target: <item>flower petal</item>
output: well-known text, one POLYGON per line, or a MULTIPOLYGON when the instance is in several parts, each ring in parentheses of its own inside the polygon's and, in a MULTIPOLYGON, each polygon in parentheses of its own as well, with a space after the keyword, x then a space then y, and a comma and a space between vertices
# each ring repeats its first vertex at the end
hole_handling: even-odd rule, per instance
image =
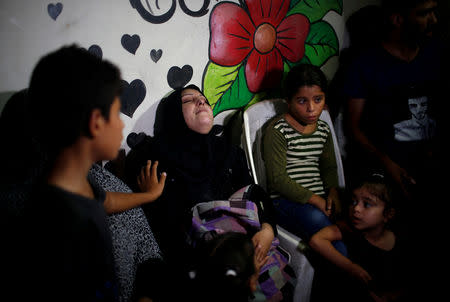
POLYGON ((304 44, 309 32, 310 24, 308 19, 304 16, 300 14, 293 14, 288 17, 281 22, 277 29, 277 40, 275 44, 276 48, 278 48, 283 56, 288 60, 292 62, 295 62, 299 60, 303 57, 305 50, 305 46, 304 44))
POLYGON ((253 36, 255 29, 253 24, 244 9, 236 4, 227 2, 216 5, 211 13, 210 22, 211 35, 210 44, 210 59, 215 63, 224 66, 233 66, 239 64, 250 52, 253 48, 253 36))
POLYGON ((279 51, 275 48, 274 50, 266 54, 261 54, 255 50, 251 53, 249 57, 245 68, 245 72, 247 83, 248 88, 251 92, 255 93, 264 89, 271 88, 278 84, 282 76, 283 70, 283 62, 282 57, 279 51))
POLYGON ((276 27, 277 27, 286 15, 289 8, 290 1, 284 0, 246 0, 246 4, 248 8, 253 23, 257 26, 263 23, 268 23, 276 27))

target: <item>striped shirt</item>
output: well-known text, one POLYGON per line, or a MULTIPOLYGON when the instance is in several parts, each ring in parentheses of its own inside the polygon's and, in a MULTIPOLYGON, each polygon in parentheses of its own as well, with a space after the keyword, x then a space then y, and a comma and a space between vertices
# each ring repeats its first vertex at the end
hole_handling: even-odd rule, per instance
MULTIPOLYGON (((328 124, 322 120, 318 120, 316 129, 313 133, 305 135, 296 130, 282 117, 273 124, 273 129, 281 134, 284 138, 286 142, 286 171, 290 178, 303 187, 313 193, 321 196, 325 196, 325 187, 324 182, 321 176, 320 165, 321 156, 324 151, 324 147, 331 134, 328 124)), ((280 197, 280 193, 272 191, 270 197, 275 198, 280 197)))

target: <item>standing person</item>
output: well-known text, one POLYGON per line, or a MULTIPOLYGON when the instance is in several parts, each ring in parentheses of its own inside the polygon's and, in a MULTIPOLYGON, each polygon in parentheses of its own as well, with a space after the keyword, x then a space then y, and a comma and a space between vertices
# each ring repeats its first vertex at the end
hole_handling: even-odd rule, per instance
MULTIPOLYGON (((9 99, 0 115, 0 137, 9 147, 1 149, 1 157, 5 159, 4 164, 0 172, 0 197, 2 236, 8 244, 8 248, 3 249, 6 255, 10 253, 11 257, 17 253, 17 248, 23 240, 23 236, 16 231, 25 223, 23 219, 26 206, 35 187, 40 185, 48 161, 41 144, 30 126, 30 116, 27 104, 28 88, 17 92, 9 99)), ((150 177, 144 182, 149 184, 148 192, 140 193, 133 193, 120 179, 98 164, 93 164, 87 176, 105 189, 108 203, 104 201, 103 205, 108 214, 107 219, 112 238, 113 252, 116 273, 118 281, 118 295, 119 301, 129 301, 133 290, 135 274, 137 265, 150 258, 161 258, 160 251, 142 208, 137 206, 124 211, 118 211, 119 206, 110 206, 116 204, 125 209, 135 203, 127 201, 142 199, 143 202, 151 202, 158 190, 156 174, 154 178, 150 177), (119 192, 126 192, 126 195, 119 192)), ((11 277, 16 271, 17 261, 8 261, 11 267, 4 268, 5 275, 9 276, 8 280, 13 284, 20 284, 24 276, 19 274, 18 278, 11 277), (10 270, 13 274, 7 274, 10 270)), ((146 166, 144 170, 150 172, 150 168, 146 166)), ((15 258, 20 262, 25 259, 15 258)), ((152 168, 156 172, 156 165, 152 168)))
POLYGON ((327 260, 326 264, 315 272, 312 296, 312 301, 324 301, 329 300, 342 301, 411 301, 411 296, 407 289, 410 284, 408 279, 411 275, 411 264, 407 261, 409 253, 404 238, 398 236, 390 229, 389 225, 395 214, 395 200, 391 188, 382 175, 375 174, 370 177, 366 178, 352 190, 348 219, 326 227, 313 235, 310 241, 310 247, 327 260), (344 256, 335 249, 332 242, 338 240, 343 240, 348 250, 348 256, 344 256))
POLYGON ((31 290, 16 293, 29 295, 34 299, 43 298, 47 301, 63 300, 68 301, 114 301, 118 300, 117 283, 111 236, 107 221, 107 213, 118 212, 138 205, 144 201, 156 198, 164 185, 153 177, 152 185, 156 187, 156 192, 133 195, 121 192, 105 192, 89 172, 93 164, 99 161, 114 159, 117 155, 122 138, 123 123, 120 118, 120 71, 114 65, 91 54, 86 50, 74 45, 63 47, 41 58, 33 71, 29 85, 27 104, 31 121, 46 158, 46 163, 38 184, 25 210, 25 224, 24 233, 30 241, 35 253, 33 259, 25 256, 24 275, 26 285, 31 286, 31 290))
MULTIPOLYGON (((190 235, 193 217, 193 207, 199 203, 220 200, 227 200, 237 191, 247 186, 253 186, 256 192, 265 191, 253 183, 244 152, 240 147, 231 144, 221 132, 222 126, 213 126, 214 117, 211 106, 199 88, 193 84, 174 91, 162 100, 157 109, 154 130, 154 138, 147 137, 127 154, 125 165, 125 173, 127 181, 132 188, 139 187, 136 181, 136 176, 141 166, 148 159, 158 160, 161 166, 168 175, 167 184, 160 198, 156 202, 143 206, 162 251, 164 259, 170 269, 166 269, 164 273, 168 273, 167 280, 178 271, 188 271, 190 263, 195 257, 192 253, 192 247, 190 235)), ((257 205, 261 229, 250 234, 258 254, 267 255, 276 234, 276 226, 274 221, 270 199, 249 193, 248 198, 257 205)), ((160 298, 169 301, 177 300, 171 296, 178 293, 159 285, 162 278, 155 274, 150 264, 147 275, 143 272, 142 276, 151 280, 143 283, 148 288, 142 288, 141 297, 156 293, 160 298), (150 286, 159 292, 153 291, 150 286)))
MULTIPOLYGON (((331 132, 327 123, 319 119, 324 108, 327 89, 327 79, 319 67, 307 64, 295 66, 290 70, 285 82, 288 111, 276 117, 268 124, 263 137, 263 157, 265 162, 268 186, 277 214, 277 223, 291 232, 306 240, 322 228, 331 224, 330 214, 339 215, 341 207, 339 199, 337 168, 331 132)), ((337 242, 341 251, 345 254, 345 247, 337 242)))
POLYGON ((377 169, 393 179, 404 193, 404 199, 409 201, 402 210, 403 216, 411 216, 410 220, 415 223, 417 216, 409 212, 413 211, 417 214, 419 203, 433 190, 430 186, 436 181, 438 160, 435 156, 441 146, 437 143, 440 132, 440 125, 442 117, 443 101, 438 97, 443 75, 443 44, 433 37, 433 31, 437 23, 436 13, 437 0, 387 0, 382 2, 383 21, 384 25, 381 43, 367 50, 354 60, 348 71, 348 77, 344 86, 344 92, 348 100, 345 120, 347 126, 348 136, 346 170, 350 182, 370 170, 377 169))

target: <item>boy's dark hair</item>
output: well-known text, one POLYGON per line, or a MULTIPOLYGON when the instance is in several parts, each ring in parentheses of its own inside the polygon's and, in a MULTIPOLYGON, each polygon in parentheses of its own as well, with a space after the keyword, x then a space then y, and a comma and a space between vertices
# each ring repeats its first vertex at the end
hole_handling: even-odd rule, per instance
POLYGON ((284 88, 286 100, 289 102, 293 96, 297 93, 298 89, 303 86, 311 86, 316 85, 320 87, 322 91, 326 94, 328 86, 328 81, 325 75, 319 67, 314 65, 308 64, 302 64, 295 66, 291 69, 286 77, 284 84, 284 88))
POLYGON ((51 152, 56 154, 62 149, 73 144, 80 135, 91 137, 89 129, 89 119, 93 110, 98 108, 104 117, 108 120, 110 108, 116 96, 120 96, 121 88, 121 78, 120 71, 115 65, 96 56, 85 49, 74 44, 69 46, 65 46, 42 57, 34 68, 29 85, 29 102, 32 124, 42 142, 51 152))
POLYGON ((249 281, 251 276, 255 273, 254 258, 254 249, 252 241, 247 234, 232 232, 227 232, 205 242, 197 248, 202 252, 199 258, 199 267, 196 273, 197 283, 201 292, 200 301, 248 301, 250 293, 251 295, 249 281))

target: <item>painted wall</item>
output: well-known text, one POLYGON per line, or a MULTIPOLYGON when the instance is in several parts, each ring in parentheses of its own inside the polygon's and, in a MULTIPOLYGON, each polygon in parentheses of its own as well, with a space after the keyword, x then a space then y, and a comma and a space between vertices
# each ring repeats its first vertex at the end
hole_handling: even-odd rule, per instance
POLYGON ((31 71, 41 56, 66 44, 76 43, 98 55, 115 63, 121 70, 126 88, 123 97, 122 117, 125 123, 123 148, 128 151, 125 139, 130 132, 145 132, 153 135, 154 116, 159 100, 170 91, 187 83, 193 83, 202 88, 214 107, 215 114, 225 115, 229 109, 243 107, 277 93, 283 76, 293 65, 306 61, 321 66, 329 78, 333 76, 338 64, 339 50, 348 46, 348 37, 345 30, 345 20, 358 9, 366 5, 380 3, 373 0, 354 1, 346 0, 292 0, 283 6, 283 1, 158 0, 124 0, 120 1, 96 0, 61 0, 57 1, 31 0, 0 1, 0 93, 27 87, 31 71), (278 10, 268 11, 268 3, 278 10))

